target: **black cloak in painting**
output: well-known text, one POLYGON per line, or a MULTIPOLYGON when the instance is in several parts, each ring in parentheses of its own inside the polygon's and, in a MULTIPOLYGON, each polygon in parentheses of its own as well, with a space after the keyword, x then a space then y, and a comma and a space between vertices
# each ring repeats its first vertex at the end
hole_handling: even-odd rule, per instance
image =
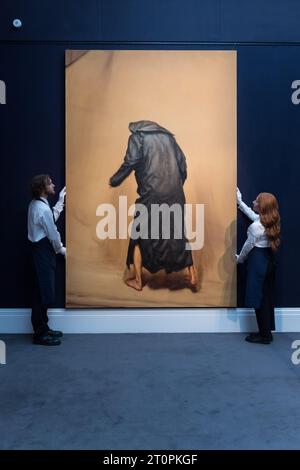
POLYGON ((128 268, 133 262, 133 253, 136 243, 140 247, 143 267, 152 273, 156 272, 161 269, 165 269, 167 273, 181 270, 193 264, 191 251, 186 249, 186 240, 184 230, 184 210, 185 198, 183 186, 187 176, 186 161, 184 154, 178 145, 173 134, 153 121, 139 121, 128 124, 132 134, 129 138, 127 151, 123 163, 119 169, 110 179, 110 185, 114 187, 120 185, 125 178, 134 170, 138 187, 137 191, 140 197, 135 201, 136 206, 135 219, 140 221, 136 227, 141 234, 138 238, 131 236, 129 244, 126 264, 128 268), (159 236, 151 239, 151 227, 154 223, 154 217, 151 211, 152 206, 166 204, 169 208, 175 204, 181 209, 181 216, 179 220, 171 215, 170 233, 168 237, 162 236, 162 218, 159 219, 159 236), (146 219, 141 218, 137 204, 143 204, 147 209, 146 219), (178 228, 182 235, 178 238, 178 228), (146 231, 148 236, 144 236, 146 231))

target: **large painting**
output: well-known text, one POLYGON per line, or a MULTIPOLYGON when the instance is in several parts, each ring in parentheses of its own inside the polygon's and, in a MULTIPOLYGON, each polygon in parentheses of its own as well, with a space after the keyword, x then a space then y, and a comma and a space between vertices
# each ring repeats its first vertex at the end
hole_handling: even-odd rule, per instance
POLYGON ((235 263, 236 235, 236 55, 236 51, 163 51, 93 50, 93 51, 66 51, 67 248, 67 276, 66 303, 69 307, 236 307, 236 267, 235 263))

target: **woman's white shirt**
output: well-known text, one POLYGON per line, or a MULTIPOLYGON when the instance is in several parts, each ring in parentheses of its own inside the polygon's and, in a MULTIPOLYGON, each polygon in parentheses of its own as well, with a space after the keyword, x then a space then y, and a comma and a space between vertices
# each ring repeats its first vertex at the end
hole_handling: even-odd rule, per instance
POLYGON ((243 263, 246 259, 249 253, 254 247, 265 248, 270 246, 270 243, 267 237, 264 226, 261 224, 259 214, 256 213, 249 207, 243 202, 241 202, 238 207, 247 217, 254 222, 248 227, 247 234, 247 239, 243 246, 241 251, 237 259, 237 263, 243 263))

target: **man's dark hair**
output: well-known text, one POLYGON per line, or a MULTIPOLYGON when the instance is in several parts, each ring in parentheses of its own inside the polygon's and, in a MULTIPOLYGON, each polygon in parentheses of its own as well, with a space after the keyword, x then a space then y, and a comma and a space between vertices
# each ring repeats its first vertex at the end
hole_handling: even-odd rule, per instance
POLYGON ((36 175, 31 179, 30 184, 30 191, 33 199, 38 199, 43 191, 45 191, 46 187, 50 182, 50 176, 47 174, 39 174, 41 175, 36 175))

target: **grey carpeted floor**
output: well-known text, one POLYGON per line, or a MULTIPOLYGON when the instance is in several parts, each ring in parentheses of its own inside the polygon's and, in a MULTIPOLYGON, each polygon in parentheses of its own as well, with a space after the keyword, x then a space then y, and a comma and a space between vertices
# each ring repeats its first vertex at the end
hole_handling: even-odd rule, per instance
POLYGON ((260 345, 245 343, 243 334, 144 334, 66 335, 61 347, 47 347, 32 345, 29 335, 1 335, 7 346, 7 365, 0 365, 0 449, 7 449, 205 449, 300 449, 300 367, 291 362, 291 341, 300 338, 300 333, 276 334, 272 345, 260 345))

